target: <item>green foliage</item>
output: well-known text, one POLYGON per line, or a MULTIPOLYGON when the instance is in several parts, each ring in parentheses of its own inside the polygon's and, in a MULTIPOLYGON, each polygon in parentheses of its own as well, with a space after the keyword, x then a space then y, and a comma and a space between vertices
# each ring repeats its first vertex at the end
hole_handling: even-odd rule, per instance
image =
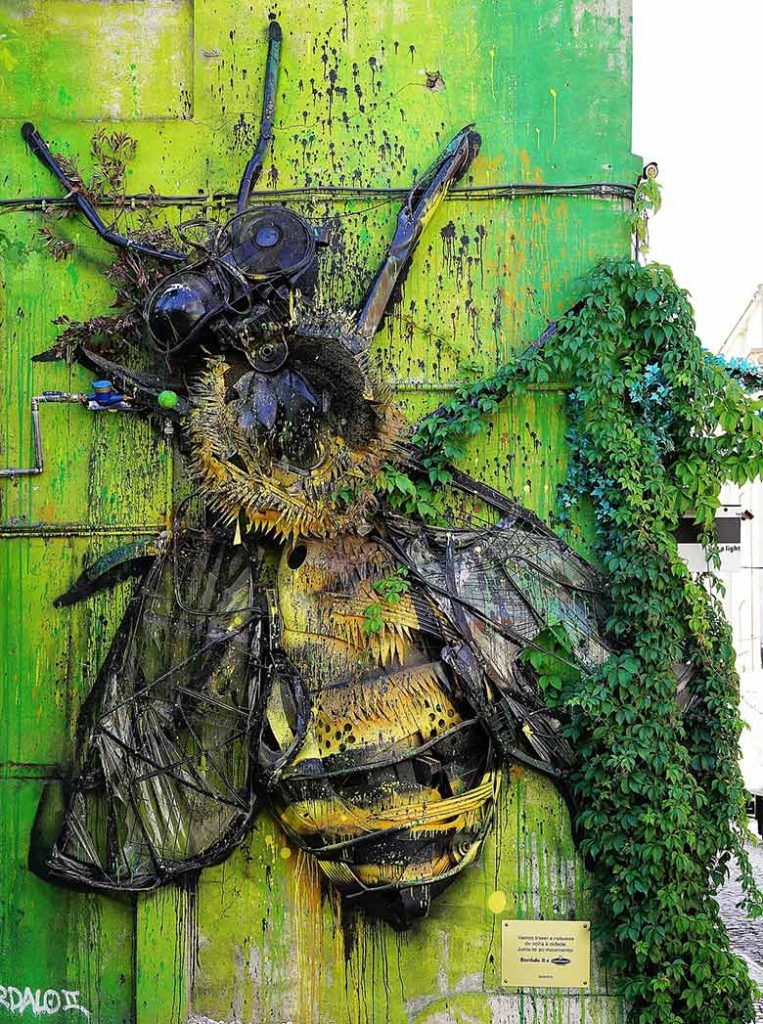
POLYGON ((692 515, 699 524, 710 565, 720 565, 713 522, 723 481, 743 482, 763 473, 763 403, 753 396, 760 379, 705 352, 696 336, 690 303, 666 267, 626 261, 604 261, 587 277, 582 306, 562 320, 556 333, 490 378, 461 389, 454 399, 420 424, 414 438, 429 482, 446 482, 449 462, 461 455, 463 440, 481 430, 481 418, 510 393, 555 379, 570 382, 568 409, 572 462, 558 501, 562 527, 582 500, 594 503, 597 555, 609 575, 612 609, 607 628, 618 650, 597 674, 572 678, 550 667, 553 653, 535 652, 530 657, 547 698, 566 711, 568 735, 579 753, 579 766, 571 780, 583 809, 578 819, 582 851, 592 864, 610 965, 619 971, 638 1024, 746 1024, 754 1019, 754 989, 743 963, 733 953, 714 898, 735 857, 749 915, 763 915, 763 897, 754 884, 746 851, 745 791, 737 760, 741 726, 731 633, 717 599, 721 586, 712 572, 693 578, 678 554, 675 532, 681 516, 692 515), (676 666, 682 662, 692 667, 685 709, 676 698, 676 666))
POLYGON ((383 607, 381 602, 373 602, 366 605, 364 612, 364 631, 367 636, 375 634, 381 633, 384 625, 383 607))
POLYGON ((637 252, 644 254, 649 252, 648 233, 648 221, 650 214, 658 212, 662 203, 661 188, 655 177, 646 176, 640 180, 635 190, 632 210, 628 216, 629 223, 635 240, 637 252))
POLYGON ((525 649, 520 660, 531 667, 544 698, 550 707, 563 707, 566 699, 570 698, 580 685, 581 672, 575 666, 571 643, 562 626, 548 627, 534 639, 534 647, 525 649))
POLYGON ((408 593, 409 589, 407 568, 401 565, 383 577, 372 584, 372 588, 381 598, 385 602, 390 605, 396 605, 400 603, 404 595, 408 593))
MULTIPOLYGON (((390 508, 406 516, 417 516, 426 521, 435 524, 442 522, 441 514, 435 505, 433 491, 426 481, 412 478, 409 474, 388 463, 382 469, 373 483, 376 491, 385 496, 390 508)), ((451 476, 443 468, 442 473, 442 482, 448 482, 451 476)))
POLYGON ((408 571, 406 567, 401 565, 372 584, 373 591, 379 596, 380 600, 367 604, 364 610, 364 630, 367 636, 380 633, 384 625, 384 605, 393 606, 398 605, 409 590, 408 571))
POLYGON ((346 508, 352 505, 358 498, 358 493, 356 489, 347 484, 344 484, 331 492, 330 499, 333 504, 346 508))
MULTIPOLYGON (((449 483, 452 477, 449 466, 465 454, 465 440, 480 434, 484 429, 484 417, 495 412, 509 393, 516 393, 527 385, 525 365, 532 365, 528 356, 502 367, 492 376, 476 382, 464 383, 458 388, 454 397, 419 422, 412 439, 419 453, 419 461, 430 487, 449 483)), ((544 374, 544 370, 537 368, 538 383, 544 374)))

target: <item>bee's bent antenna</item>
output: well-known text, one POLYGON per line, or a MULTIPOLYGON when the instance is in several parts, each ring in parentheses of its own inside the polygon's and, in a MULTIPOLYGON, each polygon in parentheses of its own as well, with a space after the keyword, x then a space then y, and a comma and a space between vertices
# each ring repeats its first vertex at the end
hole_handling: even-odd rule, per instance
POLYGON ((100 237, 110 244, 147 256, 169 262, 184 262, 187 257, 183 253, 158 249, 150 245, 128 238, 108 229, 90 201, 78 190, 75 184, 52 153, 44 140, 33 124, 26 122, 21 129, 22 136, 32 152, 43 165, 48 168, 71 197, 77 206, 100 237))
POLYGON ((369 344, 387 312, 394 292, 407 268, 415 246, 435 212, 453 184, 462 177, 478 152, 482 140, 470 123, 455 136, 436 160, 412 188, 398 214, 397 228, 384 262, 377 273, 359 311, 354 348, 357 352, 369 344))
POLYGON ((273 137, 273 123, 275 112, 276 94, 282 39, 282 31, 278 21, 270 21, 268 34, 269 42, 266 63, 263 102, 259 136, 254 152, 245 169, 240 184, 237 201, 237 213, 243 213, 248 205, 251 193, 261 170, 270 143, 273 137))

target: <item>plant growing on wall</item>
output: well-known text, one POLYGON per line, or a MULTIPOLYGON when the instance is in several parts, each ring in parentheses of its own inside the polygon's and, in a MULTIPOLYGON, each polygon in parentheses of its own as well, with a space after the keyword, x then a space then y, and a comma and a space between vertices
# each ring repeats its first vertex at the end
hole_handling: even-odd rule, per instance
POLYGON ((554 655, 530 654, 547 696, 566 718, 566 732, 580 756, 571 782, 583 809, 576 817, 581 849, 591 864, 604 919, 600 929, 609 941, 609 962, 622 973, 624 994, 634 1003, 638 1024, 743 1024, 754 1019, 754 987, 741 960, 734 955, 714 897, 736 859, 749 915, 763 916, 763 899, 753 879, 747 854, 746 796, 738 763, 739 705, 731 632, 717 600, 722 585, 711 569, 699 579, 691 575, 678 553, 675 532, 682 516, 695 517, 710 566, 720 566, 713 522, 723 481, 741 483, 763 473, 763 402, 755 396, 762 386, 759 369, 709 355, 697 340, 690 303, 667 267, 624 260, 602 262, 586 279, 581 300, 544 339, 491 378, 469 386, 420 424, 415 437, 421 471, 433 483, 452 479, 451 461, 502 399, 533 384, 567 381, 571 464, 559 497, 559 524, 572 531, 574 509, 593 509, 596 554, 609 576, 612 605, 608 627, 621 649, 594 674, 560 671, 554 655))

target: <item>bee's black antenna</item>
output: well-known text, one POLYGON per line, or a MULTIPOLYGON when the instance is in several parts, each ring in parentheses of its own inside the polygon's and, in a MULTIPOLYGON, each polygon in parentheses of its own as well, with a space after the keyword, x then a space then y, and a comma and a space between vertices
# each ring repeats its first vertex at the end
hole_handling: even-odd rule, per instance
POLYGON ((471 123, 460 131, 410 191, 398 215, 397 228, 384 262, 378 271, 360 307, 355 334, 351 347, 355 351, 360 351, 368 345, 381 324, 396 291, 406 271, 415 246, 433 215, 453 184, 461 178, 478 152, 481 140, 471 123))
POLYGON ((34 125, 28 122, 21 127, 22 136, 32 152, 43 165, 50 170, 100 237, 112 245, 168 262, 184 262, 187 258, 185 254, 175 251, 161 250, 147 244, 128 238, 108 229, 91 202, 82 194, 51 151, 34 125))
POLYGON ((240 184, 237 201, 237 213, 242 213, 247 209, 251 193, 262 168, 264 159, 273 136, 273 122, 275 113, 276 93, 282 38, 282 31, 277 21, 270 21, 268 36, 269 41, 265 72, 265 78, 262 113, 258 140, 254 152, 245 169, 240 184))

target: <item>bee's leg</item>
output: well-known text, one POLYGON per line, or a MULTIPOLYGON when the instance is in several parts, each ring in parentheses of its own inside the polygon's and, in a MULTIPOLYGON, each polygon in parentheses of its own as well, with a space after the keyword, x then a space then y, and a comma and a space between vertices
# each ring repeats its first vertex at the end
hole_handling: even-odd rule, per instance
POLYGON ((265 78, 262 113, 258 140, 253 154, 246 167, 240 183, 237 201, 237 213, 243 213, 248 206, 251 192, 261 171, 264 159, 273 136, 272 130, 275 111, 276 93, 282 37, 282 31, 277 21, 271 21, 269 27, 269 43, 266 61, 265 78))
POLYGON ((450 188, 464 174, 479 149, 480 137, 469 124, 457 134, 422 178, 414 185, 398 215, 397 228, 385 260, 377 273, 361 307, 357 323, 358 349, 368 344, 378 329, 386 312, 395 287, 407 265, 415 247, 431 218, 450 188))
POLYGON ((22 136, 32 152, 45 167, 50 170, 100 237, 114 246, 127 249, 140 255, 152 257, 167 262, 184 262, 187 258, 185 254, 178 252, 158 249, 152 246, 121 235, 108 229, 90 201, 84 196, 53 154, 33 124, 26 122, 21 129, 22 136))
POLYGON ((53 600, 53 605, 57 608, 72 605, 87 598, 100 591, 112 588, 118 583, 135 576, 144 576, 162 553, 164 545, 156 538, 133 541, 107 553, 85 568, 76 581, 63 593, 53 600))

